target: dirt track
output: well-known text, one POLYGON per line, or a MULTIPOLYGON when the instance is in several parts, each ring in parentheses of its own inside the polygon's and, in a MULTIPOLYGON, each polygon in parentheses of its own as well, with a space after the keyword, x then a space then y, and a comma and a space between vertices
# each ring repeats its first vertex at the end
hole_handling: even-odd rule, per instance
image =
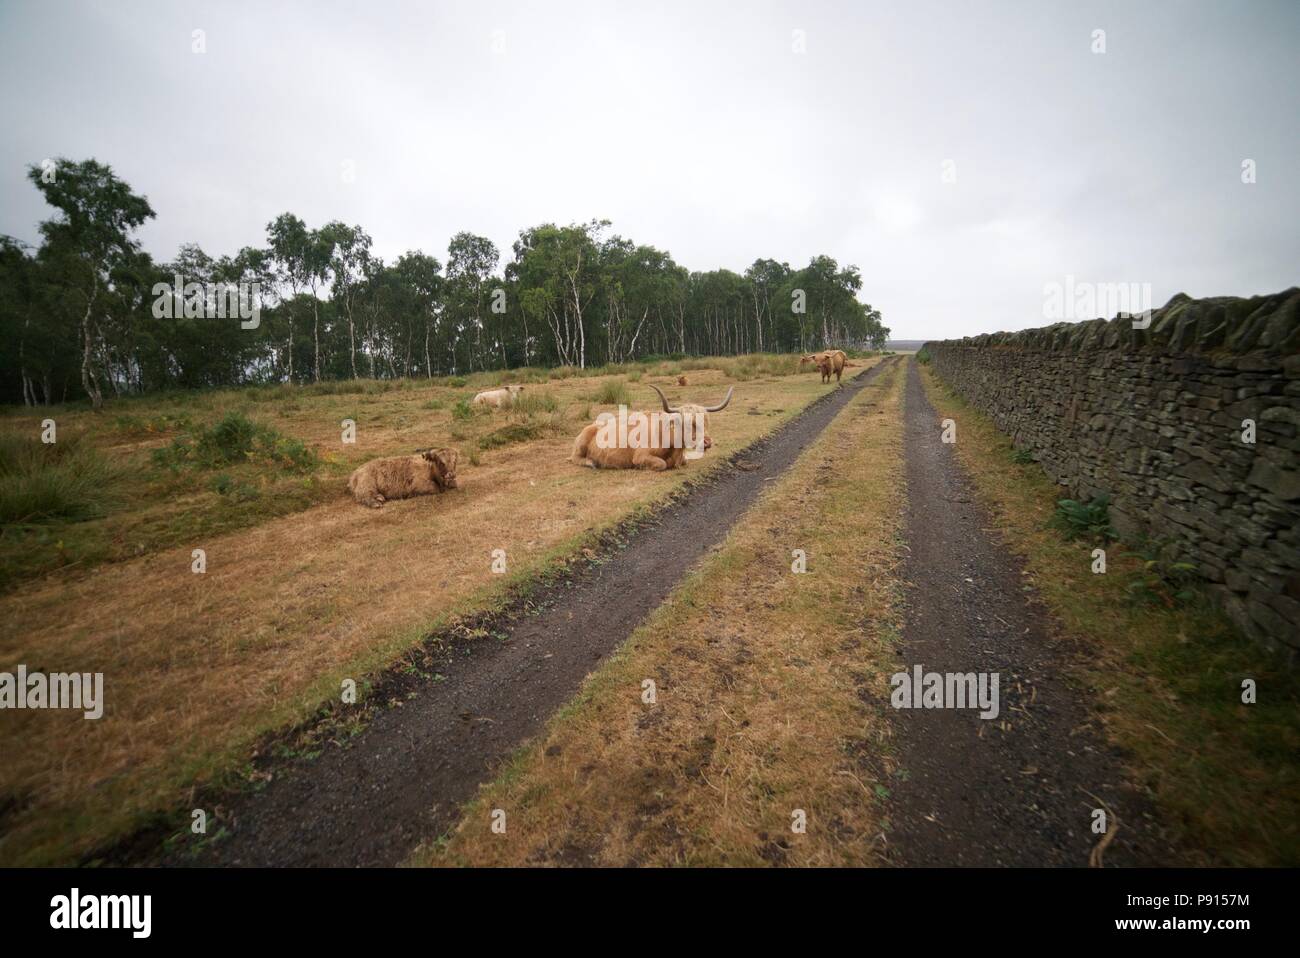
POLYGON ((1044 613, 1024 587, 1021 565, 988 530, 991 525, 950 445, 941 442, 941 426, 913 364, 909 369, 905 397, 905 441, 908 494, 906 563, 907 610, 899 672, 921 663, 927 672, 1000 672, 1001 713, 996 720, 982 721, 975 710, 930 709, 890 710, 902 749, 901 761, 908 774, 893 791, 891 850, 900 864, 920 866, 1085 866, 1100 836, 1091 833, 1091 810, 1106 803, 1121 823, 1103 858, 1106 865, 1174 865, 1178 855, 1166 845, 1143 797, 1127 787, 1119 757, 1108 748, 1090 712, 1091 691, 1074 687, 1063 677, 1070 650, 1053 643, 1044 613))
POLYGON ((313 761, 283 761, 264 790, 238 798, 221 818, 230 834, 206 846, 197 857, 176 856, 171 864, 378 866, 399 864, 420 841, 439 835, 453 823, 459 807, 523 741, 541 729, 548 718, 575 693, 585 676, 661 603, 693 563, 717 544, 770 480, 785 471, 859 389, 893 359, 832 390, 777 432, 733 457, 733 465, 660 512, 630 543, 548 591, 541 613, 518 616, 502 636, 458 643, 437 650, 439 679, 416 683, 415 695, 398 708, 383 710, 347 748, 329 748, 313 761))

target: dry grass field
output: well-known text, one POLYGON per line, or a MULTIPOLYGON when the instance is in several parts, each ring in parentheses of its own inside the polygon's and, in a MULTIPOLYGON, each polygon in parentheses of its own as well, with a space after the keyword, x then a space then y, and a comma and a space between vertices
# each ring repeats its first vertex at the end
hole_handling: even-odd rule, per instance
POLYGON ((183 805, 193 787, 241 766, 259 735, 304 719, 354 677, 359 685, 437 626, 482 607, 582 544, 586 537, 663 498, 792 417, 828 389, 789 356, 637 364, 622 369, 527 371, 442 380, 266 388, 120 401, 98 415, 74 407, 0 415, 0 441, 26 455, 44 417, 57 421, 59 442, 80 446, 67 474, 68 490, 35 490, 58 503, 84 496, 86 516, 65 509, 41 520, 8 503, 1 549, 0 662, 48 671, 103 672, 106 714, 97 722, 60 710, 13 712, 7 720, 12 742, 0 773, 0 863, 28 865, 74 861, 183 805), (656 399, 647 384, 658 384, 671 398, 715 402, 734 384, 735 401, 713 419, 714 448, 705 458, 673 472, 592 472, 567 462, 570 443, 583 422, 623 398, 648 409, 656 399), (461 449, 460 490, 364 510, 346 495, 345 476, 363 460, 447 445, 461 449), (463 401, 502 380, 526 382, 527 403, 513 411, 475 412, 463 401), (231 413, 253 424, 258 434, 224 461, 220 425, 231 413), (492 551, 505 550, 508 574, 492 574, 492 551), (343 419, 356 421, 356 444, 341 442, 343 419), (192 572, 193 549, 205 550, 206 573, 192 572))

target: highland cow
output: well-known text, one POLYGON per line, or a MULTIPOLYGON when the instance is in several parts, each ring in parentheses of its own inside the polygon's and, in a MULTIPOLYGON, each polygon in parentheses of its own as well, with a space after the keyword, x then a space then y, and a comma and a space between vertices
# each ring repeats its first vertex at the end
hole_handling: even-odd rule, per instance
POLYGON ((426 450, 416 455, 377 459, 362 465, 351 474, 348 483, 349 490, 358 503, 373 508, 380 508, 387 500, 439 493, 458 487, 456 472, 459 454, 454 448, 426 450))
POLYGON ((472 400, 473 405, 486 405, 498 408, 508 405, 513 405, 518 402, 520 393, 524 389, 524 385, 511 385, 504 387, 480 392, 472 400))
POLYGON ((613 431, 609 423, 598 420, 584 428, 575 441, 570 459, 573 463, 593 468, 636 468, 660 471, 681 467, 688 458, 687 451, 693 447, 701 454, 713 445, 709 431, 709 414, 726 408, 735 389, 731 387, 723 401, 714 407, 691 404, 671 407, 663 393, 654 385, 649 386, 660 396, 664 415, 636 412, 627 414, 627 442, 602 443, 602 435, 607 439, 613 431), (692 434, 697 423, 702 435, 692 434), (645 441, 636 441, 643 433, 645 441))

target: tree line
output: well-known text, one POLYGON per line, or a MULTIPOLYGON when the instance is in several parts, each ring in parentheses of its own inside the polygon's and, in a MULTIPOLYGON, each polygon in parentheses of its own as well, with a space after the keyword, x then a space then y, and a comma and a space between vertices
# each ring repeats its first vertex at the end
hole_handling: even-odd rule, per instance
POLYGON ((87 397, 97 409, 105 397, 159 390, 350 378, 430 377, 520 366, 593 366, 659 355, 709 355, 816 350, 831 347, 882 348, 888 335, 878 311, 858 300, 863 281, 857 268, 817 255, 801 270, 771 259, 756 260, 743 275, 724 269, 695 273, 676 263, 668 252, 616 235, 605 220, 562 226, 547 223, 521 231, 506 261, 491 240, 462 231, 451 238, 444 261, 416 249, 387 262, 372 252, 372 239, 361 227, 335 221, 312 227, 288 212, 269 222, 264 243, 221 258, 185 244, 170 263, 157 263, 141 248, 135 232, 155 214, 146 197, 135 193, 106 164, 62 159, 30 167, 27 175, 55 212, 41 224, 38 248, 0 236, 0 401, 37 406, 87 397))

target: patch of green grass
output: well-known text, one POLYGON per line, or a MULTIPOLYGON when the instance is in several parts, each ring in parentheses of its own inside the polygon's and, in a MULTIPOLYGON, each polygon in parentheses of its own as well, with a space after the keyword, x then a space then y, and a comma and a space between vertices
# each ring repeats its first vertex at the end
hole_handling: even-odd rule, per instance
POLYGON ((154 450, 153 457, 156 464, 174 469, 186 466, 203 469, 211 469, 247 462, 261 462, 273 464, 290 471, 307 472, 319 465, 317 454, 300 440, 284 436, 272 427, 257 423, 238 412, 230 412, 213 425, 178 436, 170 446, 154 450))
POLYGON ((524 389, 518 396, 516 401, 509 408, 509 412, 513 415, 531 416, 548 413, 553 413, 559 411, 559 403, 553 395, 545 391, 533 392, 524 389))
POLYGON ((81 436, 70 434, 49 445, 37 438, 7 434, 0 437, 0 524, 35 524, 59 521, 81 521, 105 515, 114 498, 114 487, 121 474, 110 462, 81 436))
POLYGON ((481 437, 478 441, 478 448, 485 451, 509 445, 565 434, 569 431, 566 419, 557 412, 542 416, 530 416, 519 422, 514 422, 499 428, 481 437))
POLYGON ((626 380, 621 379, 607 380, 593 393, 586 397, 597 404, 632 406, 632 398, 626 380))
POLYGON ((468 398, 462 398, 455 403, 451 412, 453 420, 463 422, 471 420, 474 416, 478 407, 473 406, 468 398))

